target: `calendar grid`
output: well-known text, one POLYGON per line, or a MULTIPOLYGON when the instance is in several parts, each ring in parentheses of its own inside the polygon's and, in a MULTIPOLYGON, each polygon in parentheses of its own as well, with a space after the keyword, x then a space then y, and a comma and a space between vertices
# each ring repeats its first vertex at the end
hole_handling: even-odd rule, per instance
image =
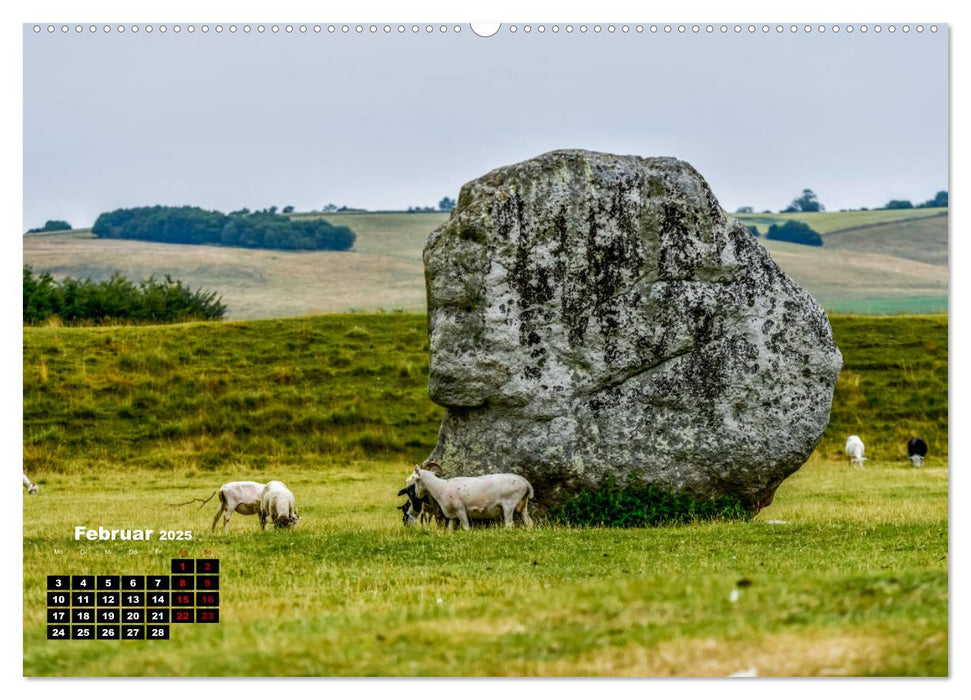
POLYGON ((83 640, 166 640, 170 638, 170 624, 219 623, 219 559, 172 559, 170 575, 53 575, 47 577, 47 639, 52 640, 66 639, 83 640))

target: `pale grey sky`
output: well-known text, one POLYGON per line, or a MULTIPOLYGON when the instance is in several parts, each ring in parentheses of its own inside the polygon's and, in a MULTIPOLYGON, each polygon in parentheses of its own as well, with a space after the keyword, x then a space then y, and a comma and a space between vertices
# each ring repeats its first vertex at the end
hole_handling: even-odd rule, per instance
POLYGON ((24 229, 58 218, 86 227, 103 211, 126 206, 188 204, 223 210, 293 204, 299 210, 318 209, 330 202, 380 210, 432 204, 488 170, 558 148, 580 148, 628 154, 674 156, 692 163, 707 179, 723 206, 778 210, 809 186, 829 210, 881 205, 890 199, 926 200, 948 185, 948 86, 947 27, 937 33, 733 34, 515 33, 479 39, 465 26, 460 34, 304 34, 183 33, 37 34, 24 27, 24 229))

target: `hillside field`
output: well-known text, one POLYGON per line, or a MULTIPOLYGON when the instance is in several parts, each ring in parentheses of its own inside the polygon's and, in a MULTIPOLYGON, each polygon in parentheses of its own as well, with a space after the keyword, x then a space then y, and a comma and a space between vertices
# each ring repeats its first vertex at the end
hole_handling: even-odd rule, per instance
MULTIPOLYGON (((228 307, 227 317, 238 320, 291 317, 334 312, 387 310, 424 311, 425 293, 421 252, 429 233, 447 220, 447 213, 354 213, 320 215, 300 213, 299 218, 323 217, 335 225, 348 225, 358 236, 353 250, 347 252, 254 250, 213 246, 194 246, 97 239, 85 230, 53 234, 34 234, 24 237, 24 262, 39 270, 51 270, 56 277, 107 278, 116 270, 135 280, 168 273, 192 286, 218 290, 228 307)), ((934 313, 947 311, 948 275, 948 218, 944 209, 778 215, 736 215, 742 222, 766 229, 769 224, 791 218, 803 220, 824 234, 825 245, 820 248, 759 239, 785 271, 819 300, 827 310, 849 313, 934 313)))
POLYGON ((24 496, 24 675, 178 675, 722 675, 753 671, 761 675, 948 675, 948 349, 946 316, 832 317, 834 333, 844 357, 829 426, 809 463, 781 486, 772 505, 751 521, 623 530, 577 529, 541 523, 534 530, 490 528, 456 533, 402 527, 396 494, 413 464, 429 454, 442 412, 427 397, 427 345, 424 315, 388 313, 150 327, 24 328, 24 467, 41 488, 38 496, 24 496), (107 643, 45 640, 45 576, 54 573, 125 573, 137 561, 138 572, 164 573, 179 547, 168 543, 128 543, 85 547, 72 539, 75 524, 92 526, 192 530, 187 556, 221 558, 221 619, 219 625, 174 625, 169 641, 107 643), (294 490, 303 519, 295 530, 260 532, 255 517, 233 516, 229 535, 209 532, 216 505, 165 506, 207 496, 224 481, 282 479, 294 490), (847 468, 841 444, 854 431, 868 444, 866 469, 847 468), (916 432, 932 447, 925 469, 910 469, 904 444, 916 432))

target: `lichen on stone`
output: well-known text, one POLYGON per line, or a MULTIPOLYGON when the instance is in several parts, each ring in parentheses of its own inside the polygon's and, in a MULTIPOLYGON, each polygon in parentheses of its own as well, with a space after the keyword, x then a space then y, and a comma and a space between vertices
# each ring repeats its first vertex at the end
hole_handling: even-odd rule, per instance
POLYGON ((431 398, 447 409, 433 457, 451 476, 509 471, 523 474, 533 483, 539 505, 552 505, 569 494, 635 473, 664 489, 708 499, 731 495, 754 510, 765 505, 783 479, 804 463, 825 427, 841 359, 823 309, 778 267, 758 241, 723 212, 704 180, 690 165, 672 158, 644 158, 566 149, 493 171, 463 187, 450 219, 430 236, 424 252, 428 302, 431 398))

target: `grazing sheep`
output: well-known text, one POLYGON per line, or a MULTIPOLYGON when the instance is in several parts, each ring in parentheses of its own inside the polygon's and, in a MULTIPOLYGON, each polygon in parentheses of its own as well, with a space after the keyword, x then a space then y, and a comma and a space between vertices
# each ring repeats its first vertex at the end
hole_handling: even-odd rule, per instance
POLYGON ((233 512, 237 512, 243 515, 251 515, 260 512, 260 498, 265 485, 257 482, 247 481, 237 481, 223 484, 218 491, 220 503, 220 508, 215 517, 212 526, 213 533, 220 516, 224 515, 224 533, 228 533, 228 523, 233 512))
POLYGON ((297 513, 293 493, 280 481, 271 481, 264 487, 261 495, 259 508, 261 528, 265 530, 266 521, 270 518, 275 528, 288 528, 293 526, 299 521, 300 517, 297 513))
POLYGON ((402 511, 403 524, 407 526, 417 521, 423 525, 430 522, 434 518, 439 526, 447 524, 447 520, 442 513, 440 507, 427 493, 423 499, 417 497, 415 484, 411 483, 398 492, 398 496, 406 495, 408 500, 397 508, 402 511))
POLYGON ((913 467, 922 467, 928 448, 925 441, 917 437, 912 437, 908 443, 908 456, 913 467))
POLYGON ((417 466, 408 481, 414 483, 416 496, 421 499, 427 494, 438 503, 444 517, 450 519, 458 519, 463 529, 470 529, 469 520, 491 520, 502 517, 507 527, 513 526, 513 513, 520 513, 526 526, 532 526, 532 521, 528 514, 528 500, 533 497, 533 489, 524 477, 514 474, 494 474, 475 477, 458 477, 443 480, 431 471, 417 466))
POLYGON ((864 453, 864 444, 860 438, 856 435, 852 435, 848 437, 845 448, 845 452, 850 463, 858 468, 862 468, 865 460, 864 453))
POLYGON ((29 478, 24 471, 23 476, 23 486, 26 488, 29 495, 33 495, 37 494, 38 490, 38 486, 33 482, 29 478))

